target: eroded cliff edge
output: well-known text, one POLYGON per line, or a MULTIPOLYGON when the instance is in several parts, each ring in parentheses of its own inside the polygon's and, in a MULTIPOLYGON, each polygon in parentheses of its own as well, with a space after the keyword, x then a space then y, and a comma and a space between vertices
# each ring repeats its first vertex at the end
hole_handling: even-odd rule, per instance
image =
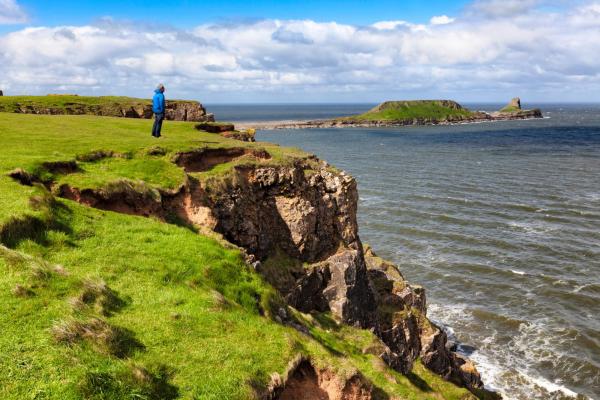
POLYGON ((472 389, 480 389, 483 385, 473 363, 448 350, 446 334, 426 317, 427 308, 424 288, 410 284, 404 279, 397 266, 378 257, 373 250, 363 245, 358 234, 357 213, 358 192, 355 179, 315 159, 299 161, 289 167, 236 168, 224 184, 198 189, 204 201, 198 202, 211 211, 205 218, 212 223, 212 227, 230 241, 242 247, 255 259, 255 267, 285 298, 289 305, 303 312, 330 311, 339 321, 359 327, 371 329, 385 344, 379 348, 370 349, 396 370, 406 373, 411 370, 413 363, 419 356, 427 367, 449 380, 472 389))
MULTIPOLYGON (((341 323, 371 330, 382 342, 364 350, 379 357, 397 371, 408 373, 419 356, 425 366, 448 380, 477 392, 484 386, 474 365, 449 349, 445 332, 428 319, 425 290, 406 281, 397 266, 380 258, 360 241, 356 216, 358 196, 356 179, 311 156, 299 157, 284 163, 272 161, 271 154, 261 148, 230 147, 226 148, 202 148, 173 154, 171 161, 185 171, 185 182, 176 190, 158 189, 126 180, 97 189, 81 188, 71 184, 48 181, 42 182, 56 194, 96 208, 155 218, 213 230, 246 252, 248 260, 259 273, 279 291, 291 309, 281 309, 274 318, 304 332, 305 328, 294 315, 294 309, 306 313, 328 312, 341 323), (201 175, 221 165, 230 165, 223 174, 201 175)), ((50 173, 67 175, 80 170, 77 161, 62 163, 48 163, 45 167, 50 173)), ((13 172, 12 177, 25 184, 35 183, 39 178, 22 170, 13 172)), ((107 153, 90 162, 120 155, 107 153)))
MULTIPOLYGON (((113 117, 148 119, 153 118, 152 105, 150 100, 120 96, 101 96, 97 97, 73 95, 49 95, 45 96, 0 96, 0 112, 12 112, 22 114, 53 115, 89 115, 113 117)), ((201 122, 214 121, 214 115, 207 112, 204 106, 199 101, 181 100, 167 100, 166 105, 165 118, 168 120, 201 122)))

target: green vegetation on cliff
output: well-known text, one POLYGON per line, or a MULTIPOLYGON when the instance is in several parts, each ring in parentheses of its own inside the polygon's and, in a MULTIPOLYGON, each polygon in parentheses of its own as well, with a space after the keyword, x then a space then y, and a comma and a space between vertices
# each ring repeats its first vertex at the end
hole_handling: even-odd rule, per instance
POLYGON ((456 118, 463 118, 472 116, 474 114, 457 103, 447 100, 417 100, 413 101, 389 101, 382 103, 364 114, 346 118, 361 121, 385 121, 422 120, 434 120, 441 121, 456 118))
POLYGON ((140 108, 151 105, 151 100, 133 98, 118 96, 102 96, 98 97, 67 95, 50 95, 48 96, 4 96, 0 97, 0 111, 5 112, 23 112, 46 109, 54 110, 56 114, 58 114, 68 110, 81 111, 81 114, 87 114, 113 116, 120 116, 120 110, 126 107, 135 107, 140 108))
MULTIPOLYGON (((102 96, 98 97, 70 95, 48 95, 46 96, 0 96, 0 112, 8 112, 34 114, 69 115, 85 115, 140 118, 151 118, 153 114, 151 100, 118 96, 102 96)), ((167 119, 191 121, 201 121, 213 119, 206 116, 206 111, 201 104, 195 101, 172 100, 167 102, 167 119)))
POLYGON ((381 343, 371 332, 336 324, 328 314, 307 315, 299 313, 294 316, 310 334, 305 334, 273 318, 283 301, 275 290, 245 262, 239 250, 215 235, 205 236, 190 227, 167 223, 161 220, 96 209, 57 196, 40 183, 65 184, 83 189, 107 189, 124 182, 153 191, 172 192, 187 180, 184 169, 172 161, 177 153, 216 148, 232 157, 220 156, 218 165, 201 165, 193 176, 198 180, 219 178, 238 165, 288 165, 308 156, 301 151, 269 144, 240 142, 194 129, 193 123, 175 122, 165 124, 164 137, 159 140, 150 137, 151 121, 85 116, 43 116, 0 113, 0 247, 0 399, 249 399, 264 392, 275 373, 285 376, 286 369, 298 356, 309 357, 317 366, 330 369, 341 377, 358 373, 375 386, 381 398, 426 399, 471 399, 470 392, 446 382, 417 363, 412 373, 404 376, 384 365, 379 358, 364 350, 381 343), (267 151, 270 158, 252 156, 267 151))

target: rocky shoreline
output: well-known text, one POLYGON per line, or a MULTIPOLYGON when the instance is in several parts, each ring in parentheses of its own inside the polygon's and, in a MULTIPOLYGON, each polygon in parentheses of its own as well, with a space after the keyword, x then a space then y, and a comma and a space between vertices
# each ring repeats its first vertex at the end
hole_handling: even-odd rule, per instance
POLYGON ((371 121, 365 121, 342 119, 306 120, 259 121, 248 121, 236 123, 236 128, 241 129, 271 130, 296 129, 342 128, 365 128, 388 127, 419 126, 450 125, 456 125, 487 122, 517 120, 539 119, 543 117, 542 111, 538 109, 509 113, 500 113, 502 112, 490 113, 481 112, 475 117, 440 120, 430 119, 420 119, 389 121, 385 120, 371 121))
POLYGON ((525 110, 521 108, 521 99, 515 96, 507 106, 496 112, 471 111, 452 100, 422 100, 400 101, 387 101, 380 104, 365 113, 358 115, 328 119, 310 120, 299 120, 252 122, 237 123, 240 129, 274 130, 279 129, 345 128, 365 128, 415 126, 440 125, 451 125, 486 122, 543 118, 542 110, 538 109, 525 110))

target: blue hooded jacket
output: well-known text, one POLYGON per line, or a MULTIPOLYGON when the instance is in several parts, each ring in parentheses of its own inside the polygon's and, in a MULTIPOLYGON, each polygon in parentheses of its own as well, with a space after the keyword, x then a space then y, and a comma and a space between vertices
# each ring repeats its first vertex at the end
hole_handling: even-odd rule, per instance
POLYGON ((164 113, 165 111, 165 98, 163 93, 158 89, 156 89, 153 98, 153 107, 152 109, 154 113, 164 113))

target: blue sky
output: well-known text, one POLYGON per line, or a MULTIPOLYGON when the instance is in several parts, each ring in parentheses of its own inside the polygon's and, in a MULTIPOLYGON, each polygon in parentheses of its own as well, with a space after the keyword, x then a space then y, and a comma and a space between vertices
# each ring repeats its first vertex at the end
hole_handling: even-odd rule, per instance
POLYGON ((145 97, 158 82, 166 83, 169 97, 197 99, 208 102, 376 102, 388 99, 446 98, 469 102, 502 102, 519 95, 525 102, 550 101, 600 101, 600 0, 543 0, 315 1, 266 1, 128 1, 0 0, 0 89, 9 94, 76 93, 94 95, 116 94, 145 97))
POLYGON ((250 18, 295 19, 311 19, 317 21, 335 21, 353 24, 368 24, 392 18, 408 20, 419 23, 427 22, 434 15, 459 13, 469 1, 463 0, 382 0, 374 1, 356 0, 336 1, 312 0, 293 1, 287 0, 235 1, 172 1, 138 0, 121 1, 113 0, 96 1, 36 0, 24 0, 19 3, 30 16, 30 23, 37 25, 57 25, 86 24, 106 15, 118 19, 140 20, 152 23, 167 23, 183 28, 189 28, 201 23, 217 21, 228 19, 232 20, 250 18))

